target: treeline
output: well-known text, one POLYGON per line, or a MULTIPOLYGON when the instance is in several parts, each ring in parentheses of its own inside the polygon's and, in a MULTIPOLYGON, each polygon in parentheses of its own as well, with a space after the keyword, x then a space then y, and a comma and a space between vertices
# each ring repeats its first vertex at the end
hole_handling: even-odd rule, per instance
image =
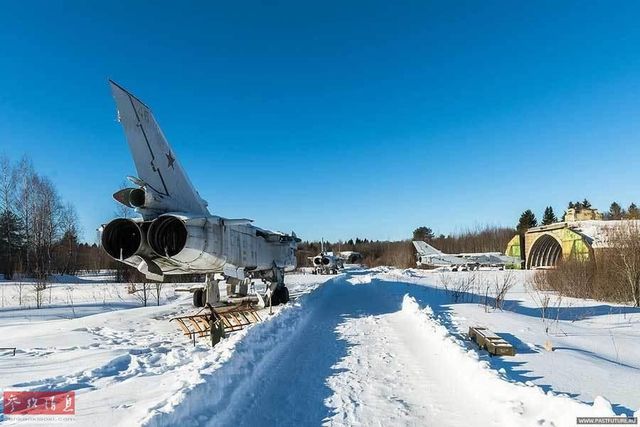
MULTIPOLYGON (((516 228, 519 232, 523 232, 530 228, 540 225, 548 225, 559 221, 552 206, 547 206, 544 211, 540 223, 532 210, 528 209, 523 212, 516 228)), ((640 219, 640 208, 633 202, 625 209, 619 203, 615 201, 611 203, 608 211, 603 213, 603 219, 608 220, 640 219)), ((570 201, 567 206, 567 210, 572 208, 578 211, 585 209, 592 209, 593 207, 590 201, 586 199, 577 202, 570 201)), ((561 216, 561 221, 565 221, 566 213, 561 216)))
POLYGON ((26 156, 14 163, 6 155, 0 155, 0 271, 8 280, 16 274, 42 279, 53 273, 72 274, 81 269, 99 269, 111 266, 109 259, 96 245, 79 244, 80 229, 76 211, 72 204, 63 202, 52 180, 36 171, 30 159, 26 156))
MULTIPOLYGON (((486 226, 452 235, 435 235, 429 227, 420 227, 414 231, 412 239, 397 241, 374 241, 358 238, 334 242, 324 242, 324 251, 357 251, 363 255, 363 264, 370 267, 383 266, 393 266, 401 268, 416 267, 416 252, 411 240, 424 240, 446 253, 483 252, 504 252, 507 244, 515 233, 514 229, 503 227, 486 226)), ((320 242, 303 242, 298 245, 297 260, 299 266, 310 266, 309 258, 319 254, 322 246, 320 242)))
POLYGON ((622 208, 617 202, 613 202, 610 206, 609 211, 604 214, 605 219, 611 220, 632 219, 640 219, 640 210, 634 202, 630 204, 627 209, 622 208))
POLYGON ((504 252, 508 242, 514 236, 515 232, 514 228, 493 226, 486 226, 473 229, 468 229, 456 234, 446 236, 443 234, 436 236, 430 228, 426 227, 420 227, 413 231, 413 240, 421 240, 425 241, 443 252, 451 254, 471 252, 504 252))

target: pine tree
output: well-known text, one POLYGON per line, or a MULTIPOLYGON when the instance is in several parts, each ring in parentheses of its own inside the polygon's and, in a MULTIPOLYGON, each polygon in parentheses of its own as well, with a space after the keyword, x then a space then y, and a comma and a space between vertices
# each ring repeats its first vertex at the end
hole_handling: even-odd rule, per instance
POLYGON ((627 218, 630 219, 640 219, 640 210, 636 205, 635 203, 631 203, 628 208, 627 213, 627 218))
POLYGON ((413 231, 413 240, 420 240, 424 241, 429 240, 433 240, 435 236, 431 228, 424 226, 420 227, 419 227, 413 231))
POLYGON ((574 208, 575 206, 573 202, 571 200, 568 204, 568 209, 574 208))
POLYGON ((581 203, 583 208, 588 209, 592 207, 591 203, 585 198, 581 203))
POLYGON ((607 214, 607 219, 615 220, 619 220, 623 218, 624 214, 624 212, 620 205, 617 202, 613 201, 610 206, 609 211, 607 214))
POLYGON ((23 240, 21 232, 22 229, 19 217, 9 209, 5 209, 0 215, 0 267, 5 276, 5 279, 10 279, 13 275, 17 255, 23 244, 23 240))
POLYGON ((547 225, 552 224, 558 222, 557 218, 551 206, 549 206, 545 208, 542 221, 542 225, 547 225))
POLYGON ((529 209, 523 212, 519 220, 519 222, 516 228, 519 233, 524 233, 530 228, 537 226, 537 220, 534 213, 529 209))

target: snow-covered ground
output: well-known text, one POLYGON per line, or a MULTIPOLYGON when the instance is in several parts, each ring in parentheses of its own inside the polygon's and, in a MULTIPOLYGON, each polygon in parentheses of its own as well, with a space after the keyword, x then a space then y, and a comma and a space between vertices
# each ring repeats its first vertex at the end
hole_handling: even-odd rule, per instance
MULTIPOLYGON (((105 277, 84 277, 56 282, 41 309, 17 307, 18 287, 14 283, 0 282, 0 347, 18 347, 16 356, 0 352, 0 388, 6 390, 76 390, 76 423, 80 425, 441 425, 460 426, 575 425, 576 416, 632 415, 640 406, 640 310, 602 302, 550 297, 548 320, 542 321, 538 302, 542 296, 525 287, 530 272, 495 272, 443 273, 382 268, 369 270, 352 270, 339 276, 289 275, 285 279, 295 300, 254 326, 229 336, 211 350, 204 338, 193 345, 168 319, 192 311, 190 294, 174 293, 175 285, 163 285, 159 306, 141 307, 138 298, 127 293, 125 284, 107 283, 105 277), (517 347, 516 357, 492 358, 464 338, 469 325, 486 325, 517 347), (502 310, 485 306, 486 289, 514 274, 515 287, 508 293, 502 310), (450 290, 460 284, 468 284, 468 294, 456 297, 450 290), (543 349, 548 340, 555 351, 543 349)), ((23 286, 23 306, 33 306, 31 284, 23 286)), ((13 417, 2 423, 18 423, 13 417)))

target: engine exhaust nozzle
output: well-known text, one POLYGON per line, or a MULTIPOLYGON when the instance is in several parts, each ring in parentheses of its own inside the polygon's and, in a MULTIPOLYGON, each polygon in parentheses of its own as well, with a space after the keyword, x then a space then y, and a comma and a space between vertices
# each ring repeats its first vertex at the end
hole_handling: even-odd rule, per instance
POLYGON ((129 219, 123 218, 119 218, 110 222, 104 227, 101 238, 102 246, 109 255, 115 259, 122 260, 129 258, 138 252, 141 248, 143 242, 142 233, 139 225, 135 222, 129 219))
POLYGON ((161 256, 172 257, 181 252, 185 247, 188 235, 187 229, 185 223, 180 219, 174 216, 167 215, 159 217, 152 222, 147 235, 149 244, 152 250, 157 254, 161 256))

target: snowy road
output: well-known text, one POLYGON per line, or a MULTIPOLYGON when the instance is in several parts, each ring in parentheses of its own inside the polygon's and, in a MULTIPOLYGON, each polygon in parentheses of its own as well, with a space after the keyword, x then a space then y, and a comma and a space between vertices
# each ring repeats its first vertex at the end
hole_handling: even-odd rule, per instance
MULTIPOLYGON (((0 390, 76 390, 77 402, 76 425, 224 426, 239 425, 303 425, 574 426, 578 415, 634 414, 640 400, 637 341, 640 336, 640 310, 601 302, 566 298, 549 334, 524 286, 526 271, 519 275, 519 286, 513 289, 503 311, 482 305, 483 286, 506 272, 475 272, 476 289, 457 304, 438 281, 447 277, 426 272, 383 268, 350 271, 337 277, 297 274, 287 275, 286 281, 295 302, 274 309, 274 315, 247 329, 231 334, 212 349, 204 338, 194 345, 168 319, 192 311, 190 295, 178 294, 167 284, 160 306, 144 307, 124 291, 125 284, 95 282, 63 283, 52 287, 52 303, 45 309, 35 310, 15 305, 17 285, 2 283, 6 306, 0 310, 0 347, 18 347, 17 355, 0 357, 0 390), (464 332, 473 324, 483 324, 500 333, 516 346, 518 354, 511 358, 491 358, 464 339, 464 332), (541 344, 552 338, 555 352, 544 351, 541 344)), ((15 417, 0 419, 1 425, 27 425, 15 417)), ((450 280, 465 280, 468 276, 453 272, 450 280)))
POLYGON ((419 309, 429 297, 429 288, 377 280, 370 274, 352 274, 329 282, 300 300, 296 305, 252 329, 235 348, 233 357, 223 366, 203 375, 203 382, 194 387, 174 407, 162 409, 147 421, 151 425, 329 425, 436 425, 441 426, 574 425, 576 415, 611 414, 607 405, 586 405, 564 396, 547 395, 540 389, 506 381, 448 334, 428 309, 419 309))

